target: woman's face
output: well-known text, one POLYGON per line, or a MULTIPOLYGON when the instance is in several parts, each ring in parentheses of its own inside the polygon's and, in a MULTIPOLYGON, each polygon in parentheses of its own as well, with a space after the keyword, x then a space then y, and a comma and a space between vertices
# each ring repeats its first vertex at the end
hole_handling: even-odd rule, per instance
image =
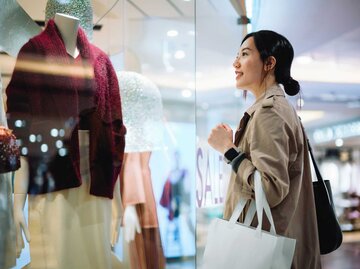
POLYGON ((233 64, 234 69, 235 67, 236 81, 236 87, 247 90, 254 90, 258 88, 261 84, 263 79, 263 73, 264 65, 260 57, 260 55, 255 45, 253 37, 250 37, 244 41, 240 48, 237 56, 233 64))

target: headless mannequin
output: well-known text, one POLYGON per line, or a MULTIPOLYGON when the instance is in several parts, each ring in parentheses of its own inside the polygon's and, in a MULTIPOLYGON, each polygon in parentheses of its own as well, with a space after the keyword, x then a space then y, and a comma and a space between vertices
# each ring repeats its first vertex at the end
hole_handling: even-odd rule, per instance
POLYGON ((164 268, 165 264, 159 230, 159 225, 157 217, 156 202, 152 185, 151 172, 149 165, 150 158, 152 152, 163 148, 161 136, 163 124, 162 119, 162 105, 160 92, 156 85, 144 76, 135 72, 123 71, 119 71, 117 74, 123 102, 123 115, 124 123, 127 127, 125 154, 123 164, 121 175, 121 191, 124 210, 123 226, 125 245, 129 251, 129 256, 124 259, 130 261, 129 268, 139 269, 150 268, 164 268), (147 113, 144 113, 144 107, 148 107, 147 113))
MULTIPOLYGON (((28 243, 31 239, 29 230, 26 224, 25 218, 23 210, 27 195, 29 180, 28 173, 27 175, 28 167, 26 162, 23 158, 21 161, 21 169, 15 174, 14 187, 14 217, 16 229, 16 250, 18 258, 24 245, 22 234, 23 230, 28 243)), ((75 17, 59 13, 55 14, 54 21, 61 35, 67 52, 71 57, 75 58, 80 55, 76 44, 77 42, 77 36, 79 24, 79 19, 75 17)), ((122 213, 120 193, 120 184, 118 180, 114 189, 114 197, 112 201, 112 218, 110 238, 111 245, 114 246, 118 240, 121 222, 122 213)), ((79 131, 79 136, 88 135, 88 130, 79 131)), ((112 256, 113 264, 119 263, 114 260, 114 256, 112 256)))
POLYGON ((79 51, 76 45, 77 39, 77 34, 80 22, 78 18, 69 15, 58 13, 56 13, 54 19, 56 25, 62 37, 67 53, 74 58, 75 58, 79 55, 79 51))

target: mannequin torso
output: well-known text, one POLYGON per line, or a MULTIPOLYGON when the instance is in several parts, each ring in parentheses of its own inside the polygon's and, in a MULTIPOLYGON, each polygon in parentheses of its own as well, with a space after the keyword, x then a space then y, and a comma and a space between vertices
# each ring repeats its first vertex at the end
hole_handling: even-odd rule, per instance
POLYGON ((54 21, 62 37, 67 53, 74 58, 75 58, 79 55, 79 51, 76 44, 77 40, 77 33, 79 25, 79 19, 75 17, 68 15, 60 13, 56 13, 54 19, 54 21))

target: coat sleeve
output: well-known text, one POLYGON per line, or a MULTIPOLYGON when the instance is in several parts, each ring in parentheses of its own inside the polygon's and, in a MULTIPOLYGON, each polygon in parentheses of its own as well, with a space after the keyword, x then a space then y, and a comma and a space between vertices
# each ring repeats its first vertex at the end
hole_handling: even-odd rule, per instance
POLYGON ((290 182, 289 175, 289 146, 292 142, 292 130, 274 108, 262 108, 254 113, 252 123, 249 127, 249 132, 246 137, 250 146, 249 158, 245 159, 240 165, 236 177, 241 183, 243 193, 253 196, 254 191, 253 180, 253 175, 256 168, 261 173, 263 186, 265 192, 269 203, 270 207, 275 207, 288 195, 290 182))

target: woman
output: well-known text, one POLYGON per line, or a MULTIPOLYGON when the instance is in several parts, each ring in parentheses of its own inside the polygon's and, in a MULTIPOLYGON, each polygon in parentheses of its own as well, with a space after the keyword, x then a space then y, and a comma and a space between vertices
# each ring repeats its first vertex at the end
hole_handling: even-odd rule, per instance
MULTIPOLYGON (((255 103, 246 111, 240 127, 237 131, 233 142, 233 130, 226 124, 220 124, 211 131, 208 141, 211 146, 225 156, 225 160, 232 166, 232 174, 230 179, 224 212, 224 218, 229 219, 240 197, 253 198, 254 194, 253 176, 255 169, 261 173, 263 187, 271 209, 277 233, 292 238, 296 239, 296 248, 292 265, 292 269, 316 269, 321 268, 316 216, 307 146, 300 122, 295 110, 289 103, 285 97, 284 90, 289 95, 296 95, 300 89, 298 82, 290 77, 290 69, 294 54, 292 46, 286 38, 272 31, 258 31, 247 35, 242 42, 237 56, 233 64, 235 71, 237 88, 250 91, 256 98, 255 103), (283 85, 284 91, 279 85, 283 85)), ((268 229, 268 222, 264 222, 263 228, 268 229)))

